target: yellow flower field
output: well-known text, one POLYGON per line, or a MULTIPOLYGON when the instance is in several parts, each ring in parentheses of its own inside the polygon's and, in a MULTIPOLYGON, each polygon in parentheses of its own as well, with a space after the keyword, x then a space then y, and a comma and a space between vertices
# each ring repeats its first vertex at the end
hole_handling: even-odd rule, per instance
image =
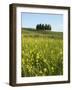
POLYGON ((36 31, 30 31, 22 30, 22 59, 21 72, 21 76, 24 77, 42 76, 46 76, 59 75, 63 75, 63 42, 62 33, 56 32, 58 33, 54 32, 44 32, 40 31, 42 32, 38 31, 40 32, 36 31))

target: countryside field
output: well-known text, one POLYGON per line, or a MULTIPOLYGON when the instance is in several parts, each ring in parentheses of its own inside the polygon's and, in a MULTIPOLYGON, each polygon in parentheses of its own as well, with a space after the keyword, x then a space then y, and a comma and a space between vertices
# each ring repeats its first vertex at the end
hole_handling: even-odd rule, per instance
POLYGON ((42 76, 49 76, 56 75, 54 76, 59 75, 63 75, 63 33, 61 32, 44 31, 38 30, 38 31, 33 29, 23 28, 22 31, 22 43, 21 41, 22 45, 22 59, 21 72, 21 76, 24 77, 42 76))

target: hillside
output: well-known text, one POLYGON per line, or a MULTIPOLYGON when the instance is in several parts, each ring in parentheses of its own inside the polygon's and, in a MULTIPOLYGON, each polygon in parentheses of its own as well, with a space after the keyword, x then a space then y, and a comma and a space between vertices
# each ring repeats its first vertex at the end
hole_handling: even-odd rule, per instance
POLYGON ((27 36, 34 37, 43 37, 54 38, 63 39, 63 32, 56 32, 50 31, 46 30, 48 31, 44 30, 38 30, 31 28, 22 28, 22 33, 24 33, 24 36, 27 37, 27 36))

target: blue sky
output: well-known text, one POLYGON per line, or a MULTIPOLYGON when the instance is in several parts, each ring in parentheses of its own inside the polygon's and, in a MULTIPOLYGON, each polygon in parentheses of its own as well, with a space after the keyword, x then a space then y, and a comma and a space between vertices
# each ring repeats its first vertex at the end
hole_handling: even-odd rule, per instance
POLYGON ((29 28, 35 28, 37 24, 50 24, 52 28, 52 32, 53 31, 63 32, 63 15, 61 14, 47 14, 41 13, 43 14, 37 13, 23 13, 25 12, 21 13, 21 21, 22 27, 29 28))

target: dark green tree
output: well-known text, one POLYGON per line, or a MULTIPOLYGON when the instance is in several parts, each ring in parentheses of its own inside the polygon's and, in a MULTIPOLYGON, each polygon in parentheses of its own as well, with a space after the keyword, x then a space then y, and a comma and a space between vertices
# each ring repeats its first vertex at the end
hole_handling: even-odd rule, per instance
POLYGON ((40 23, 39 27, 40 31, 42 29, 42 25, 40 23))
POLYGON ((42 24, 37 24, 36 26, 36 30, 51 30, 52 29, 50 24, 44 24, 46 25, 42 24))
POLYGON ((46 29, 45 28, 44 24, 42 24, 41 27, 42 30, 46 29))
POLYGON ((36 30, 40 29, 39 28, 39 24, 36 25, 36 30))
POLYGON ((46 23, 45 25, 45 30, 49 29, 48 28, 48 25, 46 23))
POLYGON ((47 26, 48 31, 49 30, 51 30, 51 25, 49 23, 47 26))

